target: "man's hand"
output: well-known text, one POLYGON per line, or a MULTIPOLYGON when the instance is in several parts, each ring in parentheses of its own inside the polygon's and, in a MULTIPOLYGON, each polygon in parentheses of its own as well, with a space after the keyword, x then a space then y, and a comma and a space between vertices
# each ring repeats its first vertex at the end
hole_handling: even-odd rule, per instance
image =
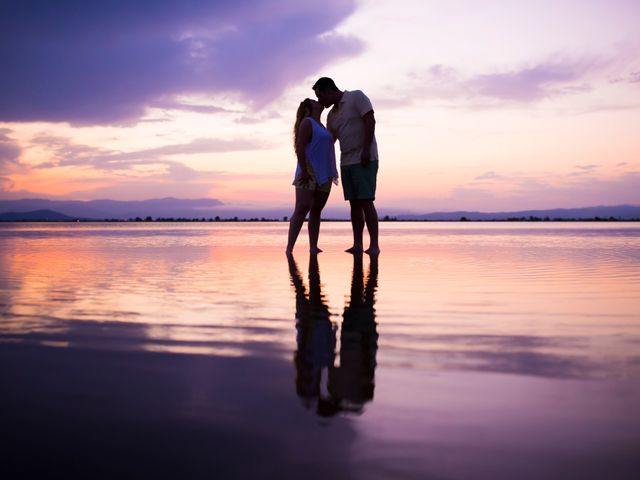
POLYGON ((370 149, 363 149, 361 155, 361 165, 366 167, 371 161, 370 149))

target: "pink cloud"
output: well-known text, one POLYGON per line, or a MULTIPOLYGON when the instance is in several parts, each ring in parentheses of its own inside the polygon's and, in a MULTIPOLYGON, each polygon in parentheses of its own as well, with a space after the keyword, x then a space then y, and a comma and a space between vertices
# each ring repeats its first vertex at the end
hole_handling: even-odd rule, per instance
POLYGON ((21 153, 21 149, 17 142, 8 135, 13 132, 10 129, 0 128, 0 174, 6 173, 8 168, 16 166, 21 153))
POLYGON ((522 104, 531 103, 554 97, 580 94, 594 89, 590 83, 593 77, 613 61, 609 59, 592 58, 574 59, 555 56, 536 64, 500 71, 487 72, 470 75, 446 65, 438 64, 430 66, 426 71, 409 74, 409 80, 415 91, 411 94, 400 95, 401 98, 424 97, 463 101, 474 107, 482 106, 486 107, 499 106, 510 103, 522 104))

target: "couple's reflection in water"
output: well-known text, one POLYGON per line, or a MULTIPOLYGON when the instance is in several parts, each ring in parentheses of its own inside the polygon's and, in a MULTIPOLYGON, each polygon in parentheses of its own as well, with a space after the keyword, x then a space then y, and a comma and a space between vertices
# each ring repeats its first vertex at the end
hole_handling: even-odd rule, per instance
POLYGON ((378 256, 370 256, 369 269, 365 278, 362 253, 354 255, 350 297, 343 313, 340 327, 332 321, 329 307, 323 294, 317 255, 311 254, 309 261, 308 290, 293 255, 287 255, 291 278, 296 294, 296 314, 297 348, 294 358, 296 373, 295 384, 297 393, 306 407, 325 418, 340 413, 362 413, 365 404, 373 399, 378 335, 376 325, 374 308, 378 277, 378 256), (338 329, 340 333, 339 365, 336 365, 336 346, 338 329))

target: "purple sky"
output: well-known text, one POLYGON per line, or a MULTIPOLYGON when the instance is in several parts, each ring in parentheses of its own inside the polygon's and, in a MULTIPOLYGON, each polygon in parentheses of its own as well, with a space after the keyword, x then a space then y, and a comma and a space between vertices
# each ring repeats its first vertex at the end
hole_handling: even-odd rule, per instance
POLYGON ((3 1, 0 7, 0 55, 3 73, 0 77, 0 121, 68 121, 75 124, 106 124, 134 120, 141 116, 145 107, 180 94, 234 92, 250 102, 260 104, 276 98, 287 86, 341 56, 357 54, 362 48, 362 42, 353 37, 333 35, 319 39, 318 35, 330 31, 342 20, 354 11, 355 1, 329 0, 318 2, 241 0, 237 1, 204 0, 180 1, 152 0, 88 1, 84 0, 38 1, 3 1))
MULTIPOLYGON (((313 95, 310 86, 319 75, 332 75, 342 89, 361 89, 371 97, 376 112, 378 144, 381 153, 380 202, 390 208, 417 211, 470 209, 503 210, 640 202, 640 28, 640 2, 629 0, 515 0, 427 0, 302 2, 298 0, 193 1, 8 1, 0 3, 0 198, 42 197, 87 199, 108 197, 125 200, 167 196, 218 198, 228 204, 279 207, 290 205, 293 156, 291 145, 292 118, 301 99, 313 95)), ((344 207, 339 192, 331 196, 330 207, 344 207)))

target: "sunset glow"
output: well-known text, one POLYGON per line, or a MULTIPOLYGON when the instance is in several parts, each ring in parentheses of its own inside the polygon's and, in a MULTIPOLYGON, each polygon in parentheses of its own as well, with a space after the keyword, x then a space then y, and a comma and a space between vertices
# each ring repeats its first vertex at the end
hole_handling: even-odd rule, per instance
MULTIPOLYGON (((489 211, 640 203, 640 13, 640 2, 624 0, 482 2, 402 0, 393 4, 375 0, 302 3, 290 0, 229 3, 202 0, 183 5, 172 2, 128 2, 121 5, 57 2, 55 11, 43 4, 22 8, 9 2, 0 7, 3 74, 0 80, 0 199, 40 198, 85 200, 103 198, 130 200, 167 197, 220 199, 227 207, 286 208, 292 204, 294 160, 290 131, 298 101, 313 94, 311 86, 318 76, 331 76, 342 90, 361 89, 373 100, 381 165, 377 203, 380 213, 468 209, 489 211)), ((338 188, 329 199, 329 207, 346 208, 338 188)))

